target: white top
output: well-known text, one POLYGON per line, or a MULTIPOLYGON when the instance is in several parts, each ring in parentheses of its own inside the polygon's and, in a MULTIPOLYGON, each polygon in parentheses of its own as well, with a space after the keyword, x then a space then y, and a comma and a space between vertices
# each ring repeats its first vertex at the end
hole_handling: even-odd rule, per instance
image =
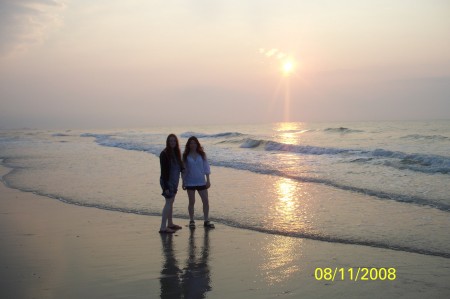
POLYGON ((205 156, 204 160, 199 153, 195 159, 189 154, 187 157, 185 168, 185 175, 184 180, 185 186, 201 186, 206 185, 205 175, 210 174, 210 167, 208 162, 205 156))

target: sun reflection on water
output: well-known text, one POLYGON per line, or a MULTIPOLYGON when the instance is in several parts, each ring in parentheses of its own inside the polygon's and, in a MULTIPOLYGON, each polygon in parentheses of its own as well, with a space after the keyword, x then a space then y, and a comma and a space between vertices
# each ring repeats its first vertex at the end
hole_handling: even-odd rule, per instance
MULTIPOLYGON (((292 179, 279 177, 275 179, 271 192, 273 195, 273 200, 270 205, 268 214, 265 225, 273 230, 287 233, 308 232, 311 230, 311 221, 312 217, 310 209, 310 196, 303 184, 292 179)), ((267 236, 270 241, 262 249, 264 260, 260 267, 265 280, 270 284, 274 284, 287 279, 303 268, 301 264, 302 246, 303 239, 294 237, 278 236, 267 236)))
POLYGON ((295 198, 297 187, 293 184, 287 179, 283 178, 277 182, 276 186, 279 199, 278 205, 274 208, 283 216, 289 219, 294 220, 290 218, 294 217, 295 198))
POLYGON ((277 137, 281 143, 288 144, 299 144, 299 141, 301 137, 300 135, 305 132, 308 131, 304 129, 304 125, 303 123, 295 122, 282 122, 276 124, 274 129, 277 133, 277 137))
POLYGON ((266 220, 266 224, 273 229, 287 233, 292 232, 305 232, 311 225, 311 220, 312 216, 309 210, 310 208, 310 195, 305 188, 303 184, 292 179, 279 177, 276 178, 271 192, 273 193, 274 198, 270 205, 268 214, 266 220))
MULTIPOLYGON (((266 190, 270 195, 270 201, 268 204, 267 214, 264 220, 263 226, 275 232, 279 232, 288 234, 305 233, 311 233, 313 229, 313 221, 314 215, 311 194, 307 184, 303 183, 291 178, 278 176, 271 177, 271 183, 266 190)), ((299 238, 276 235, 267 236, 267 242, 262 248, 262 254, 264 258, 264 262, 260 265, 261 273, 268 284, 275 284, 286 280, 294 276, 295 273, 302 271, 305 267, 302 263, 302 258, 303 239, 299 238)), ((283 165, 283 171, 289 175, 291 168, 297 170, 302 167, 309 168, 303 164, 301 158, 294 153, 288 151, 288 147, 295 144, 300 144, 302 133, 306 132, 302 123, 278 123, 275 128, 277 141, 287 146, 285 151, 273 155, 273 163, 279 163, 283 165)), ((305 172, 310 172, 310 169, 305 169, 305 172)))

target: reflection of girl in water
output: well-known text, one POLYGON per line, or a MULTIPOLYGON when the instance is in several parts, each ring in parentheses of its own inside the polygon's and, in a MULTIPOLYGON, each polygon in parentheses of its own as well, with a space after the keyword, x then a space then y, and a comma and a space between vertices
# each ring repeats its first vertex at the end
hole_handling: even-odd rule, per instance
POLYGON ((162 212, 162 221, 159 233, 174 233, 176 230, 181 229, 181 226, 175 225, 172 218, 173 205, 178 188, 180 174, 183 170, 183 164, 181 160, 181 154, 177 137, 173 134, 170 134, 166 140, 166 148, 161 152, 160 157, 161 173, 160 182, 163 193, 162 194, 165 199, 165 205, 162 212))
POLYGON ((194 230, 191 230, 189 240, 189 254, 182 277, 182 283, 184 298, 205 298, 207 292, 211 290, 211 283, 210 272, 208 264, 209 254, 209 230, 205 230, 204 233, 203 246, 198 257, 197 247, 195 244, 194 230))
POLYGON ((174 253, 173 244, 173 235, 161 234, 162 246, 163 254, 165 259, 163 265, 161 272, 160 280, 161 288, 161 298, 181 298, 181 286, 179 276, 181 271, 178 266, 178 262, 175 257, 174 253))
MULTIPOLYGON (((161 298, 179 298, 198 299, 205 298, 207 292, 211 290, 211 277, 208 264, 209 254, 209 230, 204 231, 203 245, 199 253, 196 244, 196 240, 194 234, 195 230, 191 230, 188 242, 188 256, 183 271, 179 268, 175 253, 173 242, 173 235, 161 234, 163 256, 164 260, 160 278, 161 290, 161 298)), ((180 242, 179 237, 176 242, 180 242)))

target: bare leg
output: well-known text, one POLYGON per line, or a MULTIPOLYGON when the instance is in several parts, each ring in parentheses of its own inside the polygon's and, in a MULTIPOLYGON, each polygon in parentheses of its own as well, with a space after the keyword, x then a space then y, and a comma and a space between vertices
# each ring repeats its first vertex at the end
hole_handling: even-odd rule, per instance
POLYGON ((162 211, 162 219, 160 231, 161 229, 162 231, 167 229, 167 224, 166 224, 169 214, 171 204, 173 204, 173 202, 174 198, 166 198, 166 202, 164 207, 162 211))
POLYGON ((174 196, 171 201, 169 210, 168 215, 168 226, 170 227, 174 225, 172 216, 173 214, 173 206, 175 198, 175 196, 174 196))
POLYGON ((208 190, 206 189, 204 190, 200 190, 198 191, 202 201, 203 205, 204 221, 209 221, 209 207, 208 190))
POLYGON ((195 196, 195 190, 187 190, 189 201, 188 209, 190 220, 191 221, 195 220, 194 219, 194 214, 195 196))

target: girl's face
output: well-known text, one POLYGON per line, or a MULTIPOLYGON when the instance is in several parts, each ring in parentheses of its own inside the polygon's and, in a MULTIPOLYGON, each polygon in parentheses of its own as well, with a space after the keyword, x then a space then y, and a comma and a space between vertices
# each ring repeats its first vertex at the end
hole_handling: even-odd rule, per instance
POLYGON ((171 148, 175 148, 177 144, 175 137, 171 136, 170 138, 169 136, 169 145, 171 148))
POLYGON ((191 140, 189 144, 190 151, 196 151, 197 147, 197 142, 196 144, 195 140, 191 140))

